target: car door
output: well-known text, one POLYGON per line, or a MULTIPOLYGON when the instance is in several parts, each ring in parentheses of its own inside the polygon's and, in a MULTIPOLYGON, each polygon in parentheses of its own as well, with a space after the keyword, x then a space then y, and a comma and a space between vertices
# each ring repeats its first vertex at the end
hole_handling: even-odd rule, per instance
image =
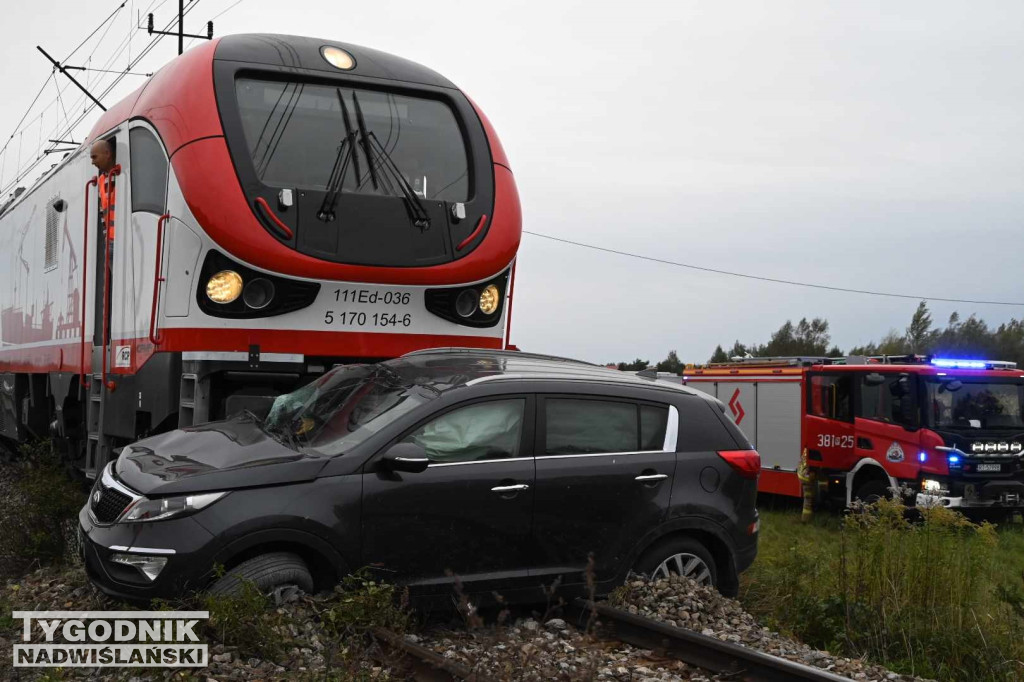
POLYGON ((589 555, 593 554, 596 579, 605 580, 615 576, 638 539, 665 519, 669 506, 676 460, 674 436, 666 438, 670 406, 613 397, 572 395, 547 395, 539 398, 537 468, 534 517, 534 537, 537 544, 534 575, 548 582, 560 576, 564 585, 582 582, 589 555))
POLYGON ((507 585, 509 580, 527 577, 535 475, 533 452, 533 398, 525 395, 506 395, 462 403, 432 416, 395 440, 422 446, 431 463, 420 473, 392 472, 372 461, 363 476, 362 563, 426 588, 445 589, 455 576, 472 589, 488 588, 491 582, 507 585))
POLYGON ((856 454, 859 458, 870 457, 883 465, 889 475, 897 479, 916 479, 920 466, 919 458, 920 442, 920 420, 917 397, 918 385, 916 376, 892 372, 887 373, 859 372, 857 379, 857 405, 855 423, 856 454))

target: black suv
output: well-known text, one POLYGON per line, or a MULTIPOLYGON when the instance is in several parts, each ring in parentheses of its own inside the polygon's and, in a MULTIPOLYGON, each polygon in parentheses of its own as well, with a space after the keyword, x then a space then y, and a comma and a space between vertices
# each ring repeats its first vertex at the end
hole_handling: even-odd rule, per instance
POLYGON ((599 594, 612 589, 632 570, 648 574, 679 573, 735 594, 739 574, 756 556, 758 523, 755 501, 760 459, 714 398, 681 386, 566 359, 512 352, 448 349, 417 352, 380 364, 340 366, 293 393, 279 396, 265 417, 248 412, 230 419, 148 438, 129 446, 103 471, 80 515, 86 566, 91 579, 107 594, 130 599, 176 596, 191 588, 230 593, 247 579, 265 590, 294 585, 309 591, 330 586, 352 570, 367 567, 424 595, 449 593, 456 575, 468 591, 526 598, 559 578, 563 591, 582 592, 590 555, 599 594))

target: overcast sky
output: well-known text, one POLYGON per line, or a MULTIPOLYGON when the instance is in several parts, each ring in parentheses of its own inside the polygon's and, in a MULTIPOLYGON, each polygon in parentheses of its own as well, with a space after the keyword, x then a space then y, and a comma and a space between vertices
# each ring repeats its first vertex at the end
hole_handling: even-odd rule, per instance
MULTIPOLYGON (((363 2, 245 0, 216 20, 216 33, 273 32, 310 35, 374 47, 409 58, 441 72, 465 90, 490 116, 508 152, 522 196, 524 229, 661 258, 779 278, 924 296, 1024 301, 1021 227, 1024 217, 1024 2, 1003 2, 655 2, 459 2, 450 0, 363 2)), ((512 338, 521 348, 604 361, 642 357, 657 360, 675 348, 684 360, 705 361, 717 343, 762 341, 787 318, 822 316, 830 321, 833 340, 845 350, 906 326, 917 302, 806 289, 702 273, 571 247, 524 234, 517 275, 512 338)), ((0 110, 0 136, 8 136, 50 71, 36 44, 63 59, 119 1, 38 0, 6 6, 0 48, 7 89, 0 110)), ((935 318, 943 323, 954 309, 996 323, 1024 315, 1024 307, 933 303, 935 318)), ((95 55, 109 55, 127 36, 136 14, 162 0, 128 0, 95 55)), ((236 0, 195 0, 185 30, 203 31, 205 23, 236 0)), ((175 54, 175 40, 166 38, 136 69, 153 71, 175 54)), ((41 129, 30 126, 22 138, 22 163, 36 146, 41 129)), ((158 24, 169 21, 178 3, 165 0, 156 11, 158 24)), ((64 116, 54 107, 44 114, 44 134, 64 116)), ((17 139, 3 161, 9 181, 17 139)), ((133 55, 149 40, 141 31, 132 40, 133 55)), ((129 77, 108 103, 141 81, 129 77)), ((43 105, 56 95, 52 84, 42 94, 43 105)), ((124 69, 127 53, 112 65, 124 69)))

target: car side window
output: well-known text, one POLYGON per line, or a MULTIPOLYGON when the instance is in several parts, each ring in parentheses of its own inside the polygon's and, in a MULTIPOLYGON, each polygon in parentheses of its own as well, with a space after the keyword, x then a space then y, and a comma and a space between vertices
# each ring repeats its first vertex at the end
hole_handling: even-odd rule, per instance
POLYGON ((445 463, 514 458, 519 454, 525 406, 524 398, 478 403, 455 409, 440 416, 417 429, 401 441, 416 444, 423 448, 432 462, 445 463))
POLYGON ((641 443, 640 450, 647 451, 660 451, 664 449, 669 410, 666 406, 640 405, 640 429, 641 443))
POLYGON ((639 444, 638 421, 638 411, 636 403, 598 400, 550 398, 545 400, 545 455, 572 454, 588 454, 637 451, 639 444))

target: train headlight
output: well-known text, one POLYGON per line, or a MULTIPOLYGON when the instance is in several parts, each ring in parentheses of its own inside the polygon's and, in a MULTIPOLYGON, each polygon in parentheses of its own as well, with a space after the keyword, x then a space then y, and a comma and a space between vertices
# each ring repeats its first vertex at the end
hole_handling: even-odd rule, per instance
POLYGON ((460 317, 467 318, 471 317, 475 312, 479 304, 480 297, 475 289, 466 289, 461 292, 456 299, 455 304, 455 308, 456 312, 460 317))
POLYGON ((271 281, 262 277, 258 277, 249 281, 244 287, 242 297, 245 304, 251 308, 258 310, 264 308, 271 303, 274 297, 275 287, 271 281))
POLYGON ((351 54, 340 48, 332 46, 326 46, 321 49, 321 54, 327 62, 336 68, 343 70, 349 70, 353 69, 355 65, 355 61, 351 54))
POLYGON ((480 312, 486 315, 492 314, 498 309, 500 302, 500 294, 498 288, 492 284, 484 288, 479 297, 479 308, 480 312))
POLYGON ((211 276, 206 285, 206 295, 211 301, 221 304, 227 304, 236 300, 242 292, 243 286, 243 281, 241 276, 237 272, 230 270, 223 270, 211 276))

